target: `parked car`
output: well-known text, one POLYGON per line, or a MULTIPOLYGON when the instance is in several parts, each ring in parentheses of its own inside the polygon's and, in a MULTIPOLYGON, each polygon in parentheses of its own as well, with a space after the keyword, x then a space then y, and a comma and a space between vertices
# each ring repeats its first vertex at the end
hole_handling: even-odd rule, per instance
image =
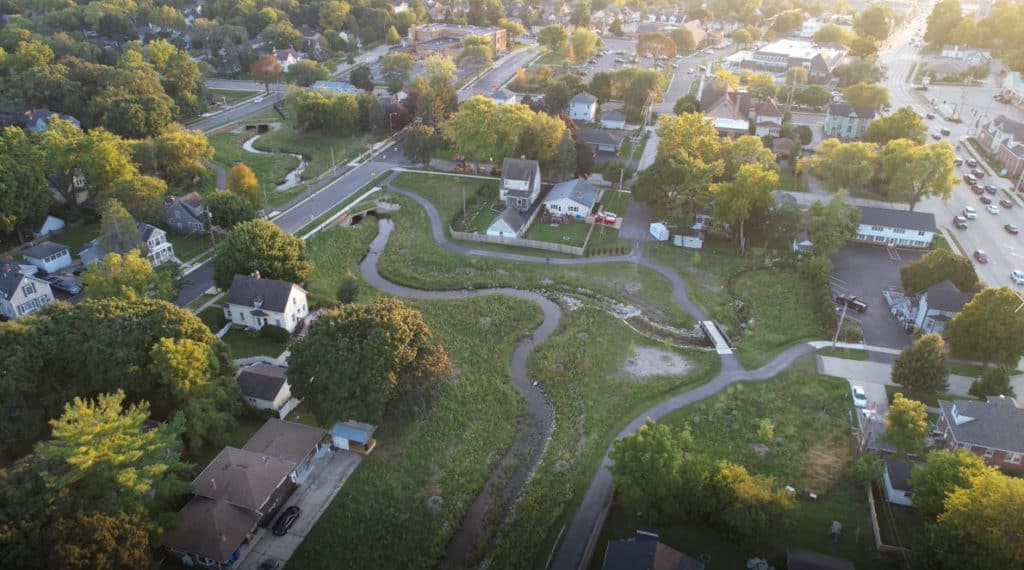
POLYGON ((295 522, 301 512, 299 507, 294 505, 285 509, 279 517, 273 527, 272 531, 275 536, 284 536, 295 522))
POLYGON ((79 284, 72 281, 64 280, 52 275, 41 277, 41 279, 47 282, 51 285, 51 288, 67 293, 71 295, 76 295, 82 292, 82 288, 79 284))
POLYGON ((966 229, 968 225, 965 217, 959 216, 955 216, 953 219, 953 225, 958 229, 966 229))
POLYGON ((942 136, 938 133, 932 133, 931 137, 935 140, 941 140, 942 136))
POLYGON ((934 113, 927 113, 926 116, 927 119, 934 119, 935 117, 934 113))
POLYGON ((979 196, 980 201, 984 204, 988 205, 992 204, 992 199, 988 196, 983 194, 979 196))
POLYGON ((1018 270, 1013 270, 1010 274, 1011 279, 1015 284, 1019 285, 1024 284, 1024 271, 1018 270))
POLYGON ((951 132, 949 128, 942 128, 941 130, 940 128, 940 133, 944 136, 948 136, 952 133, 951 132))
POLYGON ((982 250, 976 249, 973 254, 974 259, 980 263, 984 264, 988 262, 988 255, 982 250))
POLYGON ((1002 199, 999 201, 999 205, 1006 209, 1010 209, 1013 207, 1013 203, 1010 200, 1006 199, 1002 199))
POLYGON ((866 393, 862 387, 855 384, 852 388, 852 395, 855 406, 859 408, 866 408, 868 404, 866 393))
POLYGON ((1009 233, 1015 235, 1019 234, 1019 228, 1017 225, 1013 224, 1006 224, 1005 226, 1004 224, 1004 229, 1009 233))
POLYGON ((980 169, 976 168, 971 171, 971 173, 975 178, 979 180, 984 178, 985 176, 985 172, 980 169))
POLYGON ((268 558, 262 561, 256 570, 279 570, 281 567, 280 561, 273 559, 268 558))
POLYGON ((971 189, 973 193, 980 196, 984 194, 984 190, 982 186, 976 184, 971 186, 971 189))
POLYGON ((986 209, 990 214, 997 215, 1001 212, 1000 211, 999 207, 993 204, 986 205, 986 209))
POLYGON ((978 165, 977 159, 969 158, 966 161, 967 165, 972 168, 976 168, 978 165))
POLYGON ((983 188, 985 191, 991 194, 995 194, 999 191, 998 190, 997 188, 991 185, 984 185, 983 188))
POLYGON ((976 184, 977 180, 973 175, 969 174, 964 174, 963 177, 964 182, 972 186, 976 184))
POLYGON ((849 308, 861 313, 866 312, 868 308, 868 304, 865 302, 852 295, 844 294, 836 297, 836 303, 841 306, 846 306, 849 308))
POLYGON ((962 158, 958 157, 956 157, 954 161, 955 166, 961 166, 963 163, 964 162, 962 158))
POLYGON ((977 215, 976 210, 972 207, 968 206, 963 209, 964 218, 965 217, 970 220, 975 219, 977 215))

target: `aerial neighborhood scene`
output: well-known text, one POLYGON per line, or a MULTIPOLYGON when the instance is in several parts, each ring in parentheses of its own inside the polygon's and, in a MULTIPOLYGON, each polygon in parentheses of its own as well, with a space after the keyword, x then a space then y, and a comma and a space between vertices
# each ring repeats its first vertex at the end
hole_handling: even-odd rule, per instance
POLYGON ((885 570, 1024 570, 1024 281, 1024 3, 1020 0, 0 0, 0 569, 164 569, 885 570))

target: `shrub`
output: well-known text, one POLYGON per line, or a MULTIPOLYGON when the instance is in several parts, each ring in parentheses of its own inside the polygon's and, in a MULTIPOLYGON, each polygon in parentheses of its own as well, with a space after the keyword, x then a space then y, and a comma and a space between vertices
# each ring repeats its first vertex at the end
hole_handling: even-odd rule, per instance
POLYGON ((281 327, 273 325, 264 325, 259 332, 260 337, 269 341, 280 343, 286 343, 290 338, 290 333, 285 329, 281 327))
POLYGON ((350 271, 346 273, 346 274, 339 288, 337 295, 337 299, 343 303, 351 303, 355 301, 358 296, 360 289, 360 284, 357 277, 350 271))

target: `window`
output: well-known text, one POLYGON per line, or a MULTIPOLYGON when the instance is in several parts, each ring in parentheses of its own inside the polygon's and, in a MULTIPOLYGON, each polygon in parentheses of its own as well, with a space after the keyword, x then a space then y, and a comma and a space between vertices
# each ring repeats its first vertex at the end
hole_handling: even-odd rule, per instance
POLYGON ((918 234, 918 236, 924 236, 925 234, 925 232, 923 231, 919 231, 918 234))
POLYGON ((29 283, 22 287, 22 291, 25 296, 29 296, 36 293, 36 287, 34 283, 29 283))
POLYGON ((569 212, 579 212, 579 208, 575 206, 569 206, 568 209, 569 212))
POLYGON ((990 448, 989 448, 985 450, 984 456, 987 460, 988 459, 992 458, 994 456, 995 450, 990 448))
POLYGON ((231 313, 230 309, 225 309, 225 312, 226 318, 231 319, 231 313))
POLYGON ((1018 453, 1010 453, 1006 455, 1004 461, 1012 464, 1020 464, 1022 459, 1022 454, 1018 453))
POLYGON ((902 234, 906 232, 906 230, 902 228, 898 228, 893 230, 893 233, 898 234, 902 234))
POLYGON ((884 231, 885 228, 882 226, 872 226, 871 230, 872 229, 874 231, 884 231))

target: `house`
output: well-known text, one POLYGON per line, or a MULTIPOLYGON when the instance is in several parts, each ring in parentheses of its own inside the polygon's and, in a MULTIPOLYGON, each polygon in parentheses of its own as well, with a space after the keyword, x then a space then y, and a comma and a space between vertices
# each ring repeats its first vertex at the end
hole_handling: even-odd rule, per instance
POLYGON ((827 106, 826 112, 825 131, 826 136, 835 137, 846 140, 851 139, 859 139, 875 117, 875 111, 869 108, 857 107, 844 103, 832 103, 827 106))
POLYGON ((539 196, 541 183, 541 175, 538 161, 525 159, 505 158, 502 164, 502 175, 499 198, 510 209, 514 209, 525 212, 530 209, 539 196))
POLYGON ((224 314, 228 321, 248 328, 259 329, 267 325, 277 326, 293 333, 299 322, 308 314, 306 291, 301 286, 288 282, 269 279, 261 279, 258 272, 252 276, 235 275, 224 303, 224 314))
POLYGON ((634 538, 615 540, 610 540, 607 544, 602 566, 602 570, 647 570, 660 569, 683 570, 704 570, 704 564, 696 559, 688 556, 660 542, 658 531, 650 529, 636 529, 634 538))
POLYGON ((751 59, 743 63, 744 67, 779 73, 783 73, 793 67, 801 67, 807 69, 809 81, 824 82, 829 79, 834 69, 842 62, 846 55, 846 50, 838 46, 827 46, 818 45, 809 41, 797 39, 781 39, 770 43, 758 49, 751 54, 751 59))
POLYGON ((147 251, 146 256, 150 263, 154 268, 168 261, 175 261, 176 259, 173 249, 173 245, 167 239, 166 232, 161 229, 149 224, 141 222, 137 224, 141 241, 146 247, 147 251))
POLYGON ((1014 71, 1006 74, 1003 80, 1002 87, 1002 94, 1009 99, 1018 103, 1024 102, 1024 80, 1020 72, 1014 71))
POLYGON ((366 455, 376 447, 376 441, 372 436, 377 426, 351 420, 344 422, 337 422, 328 432, 333 448, 347 450, 366 455))
POLYGON ((809 238, 808 230, 802 230, 797 233, 792 242, 792 251, 799 254, 808 253, 813 252, 813 244, 809 238))
POLYGON ((49 283, 26 273, 17 264, 0 262, 0 315, 10 320, 15 320, 21 317, 32 314, 44 306, 54 302, 54 297, 49 283))
POLYGON ((41 226, 35 233, 36 238, 42 237, 58 231, 65 227, 65 223, 63 219, 50 215, 48 215, 41 226))
POLYGON ((311 85, 309 89, 315 91, 325 92, 335 96, 342 93, 355 95, 363 92, 362 90, 348 82, 340 81, 332 81, 318 80, 311 85))
POLYGON ((896 458, 887 458, 884 462, 883 477, 886 499, 891 503, 904 506, 913 506, 912 499, 913 493, 910 481, 912 466, 909 462, 896 458))
POLYGON ((787 160, 792 158, 797 145, 794 140, 786 137, 781 137, 779 138, 775 138, 772 142, 772 150, 778 160, 787 160))
POLYGON ((62 269, 69 267, 72 262, 72 257, 67 246, 58 243, 47 241, 43 241, 36 245, 27 249, 23 250, 21 254, 24 260, 41 270, 47 273, 56 273, 62 269))
POLYGON ((518 238, 526 228, 526 223, 519 211, 514 208, 508 207, 495 220, 488 228, 486 234, 493 237, 501 237, 513 239, 518 238))
POLYGON ((302 54, 293 48, 286 49, 276 49, 272 50, 271 55, 276 58, 280 64, 283 71, 287 71, 291 65, 303 59, 302 54))
POLYGON ((809 18, 802 23, 800 31, 795 34, 802 38, 809 39, 813 37, 823 26, 824 22, 816 18, 809 18))
POLYGON ((973 293, 961 292, 949 279, 928 288, 918 297, 916 311, 914 315, 914 326, 924 334, 932 333, 941 334, 950 320, 954 318, 973 297, 973 293))
POLYGON ((252 365, 240 368, 237 379, 242 395, 250 405, 259 410, 272 410, 278 413, 279 418, 285 418, 300 402, 291 396, 290 387, 287 381, 285 368, 264 362, 260 362, 252 365))
POLYGON ((970 48, 966 46, 952 45, 944 45, 942 48, 941 57, 961 60, 971 66, 986 64, 992 60, 992 56, 989 50, 970 48))
POLYGON ((507 31, 502 28, 452 24, 438 22, 409 27, 408 34, 408 44, 418 48, 418 44, 444 38, 457 40, 460 44, 466 36, 481 36, 487 38, 495 55, 503 54, 508 51, 507 31))
POLYGON ((944 434, 944 445, 947 450, 962 448, 984 458, 986 464, 1010 473, 1024 473, 1024 407, 1013 398, 1002 396, 989 396, 985 402, 973 400, 938 401, 941 414, 936 428, 944 434))
POLYGON ((553 216, 582 219, 590 215, 600 195, 600 190, 581 179, 573 179, 555 185, 543 200, 543 205, 553 216))
POLYGON ((784 113, 775 100, 771 98, 760 101, 754 109, 755 135, 760 137, 769 136, 777 137, 780 135, 784 117, 784 113))
POLYGON ((601 119, 601 126, 605 129, 616 129, 621 130, 626 128, 626 118, 624 114, 616 110, 612 110, 602 114, 601 119))
POLYGON ((1024 123, 1012 120, 1004 115, 1000 115, 987 124, 983 126, 977 137, 982 146, 1002 162, 1008 177, 1019 177, 1024 171, 1024 123))
POLYGON ((600 129, 591 129, 583 128, 577 130, 580 141, 589 146, 595 154, 600 153, 606 153, 617 154, 621 148, 626 137, 625 133, 600 129))
POLYGON ((268 526, 297 487, 305 483, 313 468, 314 461, 330 453, 330 447, 324 443, 324 430, 300 424, 270 418, 249 440, 243 448, 225 447, 192 482, 194 496, 177 514, 175 526, 163 536, 163 546, 188 566, 198 565, 218 569, 231 568, 239 559, 242 546, 253 539, 259 528, 268 526))
POLYGON ((715 88, 712 82, 702 76, 698 96, 700 103, 700 108, 706 117, 714 120, 714 125, 720 136, 732 138, 750 134, 750 124, 749 120, 751 104, 751 98, 749 92, 715 88))
POLYGON ((516 104, 519 100, 517 94, 502 88, 498 88, 488 96, 498 105, 507 105, 516 104))
POLYGON ((786 566, 786 570, 855 570, 855 566, 851 561, 819 553, 794 549, 789 549, 787 553, 786 566))
POLYGON ((575 121, 592 122, 595 120, 597 109, 597 98, 584 90, 576 95, 570 100, 569 107, 569 117, 575 121))
POLYGON ((166 224, 171 230, 181 234, 188 234, 206 231, 209 216, 204 206, 203 198, 196 192, 192 192, 180 197, 170 196, 165 198, 164 203, 166 224))
POLYGON ((935 215, 928 213, 872 207, 859 207, 861 218, 853 241, 883 245, 890 247, 907 247, 924 249, 930 247, 936 233, 935 215))

